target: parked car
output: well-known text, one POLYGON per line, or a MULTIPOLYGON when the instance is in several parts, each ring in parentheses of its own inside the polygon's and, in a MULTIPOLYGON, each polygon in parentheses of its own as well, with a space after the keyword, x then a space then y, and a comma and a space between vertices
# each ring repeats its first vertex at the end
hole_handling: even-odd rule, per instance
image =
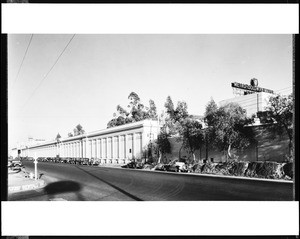
POLYGON ((100 164, 100 160, 96 158, 92 158, 90 163, 92 163, 90 165, 94 166, 98 166, 100 164))
POLYGON ((126 164, 121 166, 123 168, 136 168, 137 165, 136 164, 134 161, 132 161, 126 164))
MULTIPOLYGON (((71 164, 76 164, 78 160, 79 159, 73 158, 68 158, 68 163, 71 164)), ((79 165, 79 162, 78 163, 79 165)))
POLYGON ((89 160, 90 162, 89 158, 82 158, 81 161, 81 165, 89 165, 89 160))
POLYGON ((178 172, 179 172, 179 166, 175 164, 166 164, 165 166, 164 164, 165 171, 178 172))
POLYGON ((10 167, 19 167, 23 166, 23 165, 20 158, 16 157, 15 159, 11 159, 11 157, 8 161, 9 168, 10 167))
POLYGON ((185 163, 183 162, 175 162, 175 166, 178 166, 178 171, 181 172, 188 172, 188 169, 185 163))

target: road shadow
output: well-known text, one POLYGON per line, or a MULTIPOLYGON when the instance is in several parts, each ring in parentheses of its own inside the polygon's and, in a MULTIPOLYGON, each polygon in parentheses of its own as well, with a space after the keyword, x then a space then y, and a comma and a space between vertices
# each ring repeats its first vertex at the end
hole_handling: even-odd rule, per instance
POLYGON ((87 171, 81 168, 82 167, 74 166, 77 168, 80 170, 81 170, 93 177, 99 180, 100 181, 101 181, 112 187, 118 191, 131 198, 137 201, 143 201, 142 199, 138 197, 133 195, 126 191, 111 183, 103 179, 98 177, 87 171))
POLYGON ((59 194, 68 193, 73 193, 76 195, 77 199, 77 200, 84 201, 84 199, 80 193, 81 189, 81 187, 79 183, 73 181, 69 181, 65 180, 67 181, 60 181, 48 184, 48 185, 43 188, 44 192, 48 195, 48 199, 51 200, 55 198, 55 195, 59 194))

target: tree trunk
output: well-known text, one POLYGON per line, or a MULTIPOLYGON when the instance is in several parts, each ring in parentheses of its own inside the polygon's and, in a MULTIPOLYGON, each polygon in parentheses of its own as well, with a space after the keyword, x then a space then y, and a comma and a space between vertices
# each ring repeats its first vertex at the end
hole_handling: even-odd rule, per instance
POLYGON ((293 147, 291 139, 289 142, 289 158, 292 162, 293 158, 294 155, 293 154, 293 147))
POLYGON ((206 150, 206 154, 205 158, 207 161, 208 157, 208 140, 206 138, 206 148, 205 146, 206 150))
POLYGON ((181 158, 181 151, 183 147, 183 144, 182 144, 179 151, 179 161, 181 158))
POLYGON ((193 158, 193 164, 197 163, 196 162, 196 159, 195 154, 196 153, 192 152, 193 158))
POLYGON ((201 146, 200 144, 199 153, 199 163, 201 159, 201 146))
POLYGON ((227 152, 227 160, 231 159, 232 158, 231 153, 231 144, 229 144, 227 152))
POLYGON ((162 154, 160 150, 159 153, 158 164, 161 163, 162 154))

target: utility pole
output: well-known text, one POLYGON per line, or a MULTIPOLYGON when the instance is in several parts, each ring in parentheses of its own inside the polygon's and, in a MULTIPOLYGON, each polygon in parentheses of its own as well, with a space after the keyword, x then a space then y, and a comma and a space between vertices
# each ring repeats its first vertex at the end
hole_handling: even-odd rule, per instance
POLYGON ((35 154, 35 158, 34 162, 35 166, 35 171, 34 176, 35 174, 35 180, 37 180, 37 165, 38 161, 36 157, 36 152, 35 154))

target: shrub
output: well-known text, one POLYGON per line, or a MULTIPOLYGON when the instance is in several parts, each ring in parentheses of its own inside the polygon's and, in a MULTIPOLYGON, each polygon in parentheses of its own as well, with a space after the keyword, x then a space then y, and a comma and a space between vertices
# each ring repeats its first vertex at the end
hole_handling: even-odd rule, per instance
POLYGON ((283 165, 283 171, 285 175, 292 179, 293 177, 293 163, 286 163, 284 164, 283 165))
POLYGON ((233 163, 230 169, 229 170, 230 174, 236 176, 244 176, 246 171, 248 167, 249 162, 233 162, 233 163))

